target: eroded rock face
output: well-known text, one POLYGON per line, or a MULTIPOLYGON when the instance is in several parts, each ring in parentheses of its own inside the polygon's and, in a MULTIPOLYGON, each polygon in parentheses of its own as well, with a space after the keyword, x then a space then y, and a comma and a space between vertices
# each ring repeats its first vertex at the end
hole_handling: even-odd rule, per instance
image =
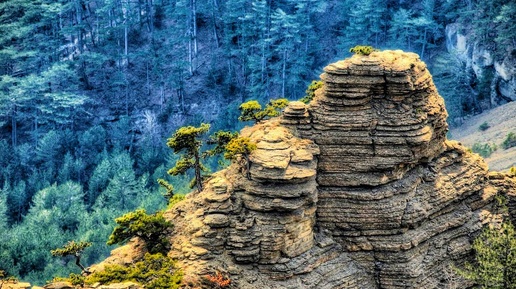
POLYGON ((189 195, 182 205, 167 213, 167 217, 174 221, 178 232, 172 239, 174 251, 170 254, 186 263, 198 260, 207 260, 217 258, 227 258, 227 262, 238 264, 250 264, 271 265, 285 262, 290 258, 298 256, 312 248, 315 242, 314 231, 317 192, 315 179, 316 175, 316 155, 320 152, 312 141, 295 137, 287 128, 280 126, 278 121, 271 121, 243 130, 241 134, 250 138, 258 146, 251 156, 250 179, 246 178, 245 165, 234 164, 227 169, 217 173, 207 182, 206 187, 201 193, 189 195))
POLYGON ((515 47, 507 46, 502 56, 495 57, 493 51, 480 43, 472 41, 470 36, 461 33, 461 30, 467 31, 466 27, 462 27, 457 23, 453 23, 446 26, 446 42, 447 50, 458 57, 467 67, 473 70, 476 78, 480 80, 489 74, 493 74, 493 78, 491 82, 491 90, 490 100, 492 106, 497 106, 512 101, 516 101, 516 51, 515 47))
POLYGON ((453 275, 450 265, 462 262, 470 255, 471 243, 483 224, 493 217, 491 212, 494 196, 499 193, 509 196, 510 211, 516 208, 516 182, 506 175, 489 172, 483 160, 467 151, 459 143, 446 140, 447 125, 444 105, 423 62, 415 54, 398 51, 373 52, 370 56, 357 56, 329 65, 321 77, 325 83, 309 106, 295 101, 286 108, 283 116, 245 129, 240 133, 258 144, 250 159, 250 179, 247 178, 246 165, 239 159, 226 169, 216 173, 208 180, 202 192, 191 194, 164 215, 175 224, 175 231, 171 237, 172 249, 168 254, 177 260, 185 275, 186 284, 194 285, 207 274, 222 272, 231 279, 233 288, 466 288, 469 284, 453 275))

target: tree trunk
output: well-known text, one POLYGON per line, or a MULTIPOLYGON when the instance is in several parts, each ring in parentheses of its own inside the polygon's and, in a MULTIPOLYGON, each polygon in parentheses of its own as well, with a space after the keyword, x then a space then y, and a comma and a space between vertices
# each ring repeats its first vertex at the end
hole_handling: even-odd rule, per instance
POLYGON ((282 75, 282 96, 280 97, 285 97, 286 75, 286 69, 287 53, 287 49, 286 47, 284 48, 283 57, 282 75))
POLYGON ((81 255, 80 253, 77 253, 75 254, 76 260, 75 264, 80 268, 81 268, 82 272, 89 274, 91 272, 89 271, 80 263, 81 255))
POLYGON ((422 60, 424 57, 425 52, 426 48, 427 40, 427 28, 425 27, 424 29, 422 45, 420 56, 422 60))
POLYGON ((82 54, 83 50, 83 42, 82 24, 82 7, 80 2, 76 0, 75 5, 75 14, 78 27, 77 36, 78 43, 77 44, 79 52, 82 54))
POLYGON ((17 129, 16 110, 16 106, 14 106, 11 119, 12 131, 11 137, 12 139, 12 147, 15 148, 16 148, 17 144, 17 129))
POLYGON ((189 36, 188 45, 188 49, 189 67, 189 72, 190 76, 193 76, 194 69, 193 68, 193 56, 192 43, 191 28, 189 28, 188 34, 189 36))
POLYGON ((194 164, 195 176, 195 180, 198 190, 198 192, 201 192, 203 189, 202 178, 201 173, 201 169, 199 153, 198 151, 195 151, 194 157, 195 161, 194 164))
POLYGON ((196 20, 197 16, 196 7, 196 0, 191 0, 192 17, 193 33, 192 38, 193 36, 194 52, 194 57, 197 58, 198 51, 197 34, 197 25, 196 20))

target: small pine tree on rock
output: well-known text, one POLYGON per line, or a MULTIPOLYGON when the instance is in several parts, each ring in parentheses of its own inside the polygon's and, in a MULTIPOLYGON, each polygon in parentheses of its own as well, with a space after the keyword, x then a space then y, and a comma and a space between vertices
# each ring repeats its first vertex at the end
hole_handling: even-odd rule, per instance
POLYGON ((185 174, 189 169, 193 169, 195 174, 191 184, 191 187, 197 186, 199 192, 203 189, 202 182, 202 171, 207 171, 200 159, 201 157, 200 149, 202 144, 200 137, 209 131, 211 125, 203 123, 198 127, 188 126, 179 128, 167 142, 167 146, 173 149, 175 154, 182 153, 180 159, 176 162, 175 166, 168 171, 169 174, 175 176, 185 174))
POLYGON ((315 91, 322 87, 324 82, 320 81, 313 80, 305 92, 306 94, 300 101, 306 104, 308 104, 315 96, 315 91))
POLYGON ((76 242, 72 240, 73 241, 70 241, 62 247, 54 250, 51 250, 51 254, 54 256, 59 256, 63 257, 68 256, 75 256, 76 260, 75 264, 85 273, 89 273, 89 272, 80 262, 82 252, 88 247, 89 247, 93 244, 90 242, 76 242))
POLYGON ((288 100, 284 98, 272 100, 268 103, 264 109, 258 101, 254 100, 249 101, 242 104, 239 108, 241 112, 239 119, 241 121, 253 121, 257 123, 263 120, 280 115, 282 109, 288 105, 288 100))
POLYGON ((133 237, 139 237, 145 242, 147 250, 151 253, 166 253, 169 248, 169 243, 167 236, 171 231, 173 227, 172 223, 163 217, 163 212, 158 212, 149 216, 143 208, 129 213, 115 219, 117 225, 114 229, 107 242, 108 245, 121 244, 126 242, 133 237))
POLYGON ((218 131, 209 137, 211 138, 206 142, 211 145, 215 145, 213 149, 206 151, 205 155, 208 156, 212 156, 224 153, 226 151, 226 147, 229 142, 239 136, 239 132, 223 131, 218 131))
POLYGON ((224 153, 224 157, 231 160, 235 159, 240 155, 243 159, 245 168, 245 172, 248 179, 250 179, 250 161, 249 157, 252 151, 256 150, 257 148, 256 144, 251 141, 249 137, 237 137, 239 138, 234 138, 227 144, 225 148, 226 152, 224 153))
POLYGON ((351 52, 357 55, 362 55, 367 56, 371 54, 373 52, 378 50, 376 49, 375 49, 371 46, 357 45, 349 50, 349 52, 351 52))

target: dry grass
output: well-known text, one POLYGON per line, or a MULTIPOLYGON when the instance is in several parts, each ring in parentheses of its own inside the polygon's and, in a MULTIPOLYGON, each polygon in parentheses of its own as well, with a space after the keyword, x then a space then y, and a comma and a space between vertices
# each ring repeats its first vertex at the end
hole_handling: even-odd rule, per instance
POLYGON ((500 171, 506 171, 512 166, 516 166, 516 147, 504 150, 501 145, 507 134, 512 131, 516 134, 516 102, 512 102, 483 113, 466 120, 464 124, 459 127, 450 129, 450 139, 458 140, 471 149, 474 143, 494 143, 498 146, 498 150, 493 153, 490 157, 486 158, 486 162, 488 163, 491 170, 500 171), (478 128, 485 122, 490 126, 487 130, 482 131, 478 128))

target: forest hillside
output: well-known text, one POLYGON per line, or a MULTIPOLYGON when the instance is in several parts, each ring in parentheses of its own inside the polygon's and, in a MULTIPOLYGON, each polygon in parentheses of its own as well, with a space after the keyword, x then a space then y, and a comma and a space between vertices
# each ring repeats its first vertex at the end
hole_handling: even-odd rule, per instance
MULTIPOLYGON (((515 2, 498 0, 427 0, 416 2, 401 0, 360 1, 284 0, 57 0, 6 0, 0 2, 0 228, 5 233, 0 235, 0 270, 29 281, 41 284, 52 277, 75 269, 74 263, 52 257, 49 252, 70 240, 87 241, 97 245, 84 252, 84 264, 97 262, 109 254, 110 249, 105 242, 113 228, 115 218, 139 207, 154 212, 165 207, 167 202, 156 180, 163 179, 174 186, 176 193, 188 193, 191 174, 171 176, 166 173, 180 158, 166 144, 166 139, 180 127, 205 123, 212 125, 208 135, 222 129, 234 131, 251 122, 238 122, 239 106, 247 100, 256 100, 264 105, 274 98, 301 99, 312 81, 318 79, 325 65, 350 55, 349 49, 358 44, 371 45, 379 49, 395 48, 418 53, 426 63, 446 104, 451 125, 461 125, 470 116, 514 100, 515 74, 515 2)), ((229 164, 219 158, 206 158, 206 167, 213 172, 229 164)))

